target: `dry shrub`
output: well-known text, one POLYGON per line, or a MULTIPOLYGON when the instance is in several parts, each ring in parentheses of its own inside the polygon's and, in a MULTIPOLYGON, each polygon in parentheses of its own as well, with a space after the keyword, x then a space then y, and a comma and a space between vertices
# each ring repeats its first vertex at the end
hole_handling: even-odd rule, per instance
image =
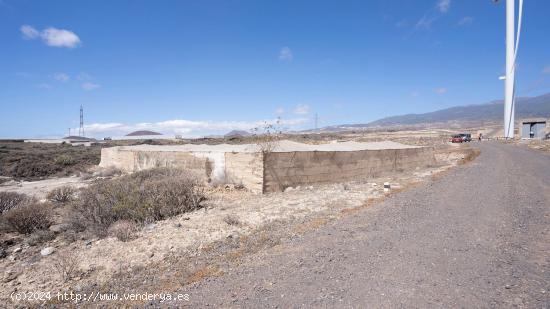
POLYGON ((108 234, 115 237, 119 240, 125 242, 136 238, 136 234, 138 227, 134 222, 127 220, 121 220, 114 223, 110 226, 108 230, 108 234))
POLYGON ((231 215, 228 215, 224 217, 223 220, 226 224, 233 226, 240 226, 241 224, 240 220, 235 216, 231 215))
POLYGON ((110 177, 117 176, 122 174, 122 172, 120 169, 113 167, 108 167, 100 169, 97 173, 97 176, 102 177, 110 177))
POLYGON ((87 169, 92 166, 99 164, 100 160, 100 152, 101 146, 94 146, 86 147, 56 144, 28 143, 9 141, 0 141, 0 147, 4 147, 5 153, 0 154, 0 175, 10 176, 16 180, 24 179, 27 180, 34 180, 56 175, 61 176, 76 174, 87 169))
POLYGON ((26 240, 27 244, 30 246, 37 246, 44 243, 49 241, 55 239, 55 233, 49 230, 44 229, 42 230, 38 230, 32 233, 26 240))
POLYGON ((230 215, 228 215, 224 217, 223 221, 229 225, 234 226, 240 226, 242 224, 240 220, 236 216, 230 215))
POLYGON ((281 121, 278 117, 277 122, 273 123, 264 122, 263 126, 255 128, 252 130, 254 133, 254 140, 259 149, 263 153, 271 153, 277 148, 280 138, 282 134, 281 125, 281 121))
POLYGON ((81 172, 79 176, 80 176, 81 180, 88 180, 93 178, 93 175, 91 173, 85 172, 81 172))
POLYGON ((201 208, 201 203, 205 198, 204 193, 196 178, 189 173, 184 171, 165 168, 156 168, 109 180, 100 180, 81 191, 79 199, 73 205, 73 217, 87 229, 99 236, 105 236, 110 225, 119 220, 129 220, 137 223, 152 222, 170 217, 201 208))
POLYGON ((64 154, 57 157, 56 158, 54 162, 55 162, 55 164, 63 166, 69 166, 75 164, 75 161, 71 156, 64 154))
POLYGON ((465 164, 472 161, 478 157, 480 155, 481 151, 477 149, 468 149, 465 154, 463 159, 459 161, 459 164, 465 164))
POLYGON ((54 189, 48 193, 47 198, 49 201, 57 203, 66 203, 71 201, 75 198, 76 191, 73 187, 69 186, 64 186, 54 189))
POLYGON ((31 200, 17 206, 4 213, 3 217, 9 227, 18 232, 24 234, 29 234, 35 231, 46 229, 52 224, 52 210, 51 205, 36 202, 31 200))
POLYGON ((78 259, 76 255, 70 252, 63 252, 58 254, 54 260, 53 268, 61 275, 63 281, 65 282, 75 277, 79 274, 80 270, 78 266, 78 259))
POLYGON ((15 207, 30 198, 27 195, 14 192, 0 192, 0 214, 1 214, 15 207))

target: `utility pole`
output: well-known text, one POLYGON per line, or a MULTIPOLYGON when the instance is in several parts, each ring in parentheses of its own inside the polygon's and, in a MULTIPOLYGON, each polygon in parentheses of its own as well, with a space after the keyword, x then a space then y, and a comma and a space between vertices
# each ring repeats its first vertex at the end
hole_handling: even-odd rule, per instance
POLYGON ((84 137, 85 135, 84 129, 84 125, 83 108, 81 104, 80 109, 80 123, 79 132, 79 136, 84 137))
POLYGON ((315 130, 319 129, 318 128, 318 113, 315 113, 315 130))

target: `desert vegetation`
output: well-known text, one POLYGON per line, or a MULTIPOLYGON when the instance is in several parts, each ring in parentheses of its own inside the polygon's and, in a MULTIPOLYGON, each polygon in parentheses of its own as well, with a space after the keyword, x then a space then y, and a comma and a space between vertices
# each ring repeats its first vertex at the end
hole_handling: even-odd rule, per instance
POLYGON ((29 198, 26 195, 14 192, 0 192, 0 214, 4 213, 18 205, 24 201, 29 198))
POLYGON ((84 229, 90 231, 99 236, 106 236, 110 227, 116 223, 121 226, 128 226, 128 222, 142 224, 161 220, 200 208, 205 196, 202 188, 194 176, 184 171, 165 168, 159 168, 143 171, 113 179, 98 181, 80 192, 80 197, 71 206, 71 218, 84 229), (123 224, 119 222, 127 222, 123 224))
POLYGON ((259 148, 260 152, 265 153, 269 153, 274 151, 278 144, 279 140, 281 140, 282 133, 281 124, 281 120, 277 119, 276 123, 271 123, 265 122, 261 127, 257 127, 253 129, 253 133, 252 137, 254 142, 259 148))
POLYGON ((0 228, 3 233, 15 233, 23 236, 28 245, 35 245, 54 239, 58 233, 66 234, 64 239, 75 240, 74 233, 80 233, 80 238, 113 236, 122 241, 133 240, 143 225, 171 217, 201 208, 205 195, 201 184, 197 181, 195 176, 185 171, 159 168, 110 179, 98 179, 89 186, 78 190, 69 186, 58 187, 49 193, 45 202, 39 201, 35 198, 15 192, 0 192, 0 228))
POLYGON ((52 224, 52 216, 51 205, 44 203, 40 203, 33 199, 27 199, 7 211, 2 213, 2 219, 7 227, 9 229, 14 230, 21 234, 30 234, 36 231, 46 229, 52 224))
POLYGON ((69 186, 61 186, 63 187, 56 188, 49 192, 47 196, 48 200, 54 203, 62 203, 60 204, 71 202, 75 197, 76 191, 73 187, 69 186))
POLYGON ((14 178, 20 180, 36 180, 54 176, 63 176, 72 175, 84 171, 90 167, 99 164, 100 158, 100 146, 92 146, 88 147, 80 146, 74 146, 67 144, 53 144, 31 143, 25 143, 21 141, 2 141, 0 144, 0 175, 14 178))

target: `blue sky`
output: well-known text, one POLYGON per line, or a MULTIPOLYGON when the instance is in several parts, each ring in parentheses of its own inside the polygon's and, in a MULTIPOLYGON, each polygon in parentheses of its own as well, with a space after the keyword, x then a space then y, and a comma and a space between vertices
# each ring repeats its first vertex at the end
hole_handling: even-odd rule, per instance
MULTIPOLYGON (((0 138, 61 136, 67 134, 69 127, 78 128, 79 106, 84 105, 87 133, 97 137, 121 135, 135 129, 152 129, 163 133, 196 136, 224 133, 233 129, 247 129, 280 116, 287 129, 311 128, 317 112, 320 126, 347 123, 363 123, 396 114, 427 112, 452 106, 481 103, 503 97, 503 83, 497 79, 504 72, 504 4, 496 5, 489 0, 309 1, 56 1, 0 0, 0 138)), ((550 2, 545 0, 525 0, 525 17, 518 60, 517 82, 520 96, 533 96, 550 91, 550 43, 548 39, 550 2)))

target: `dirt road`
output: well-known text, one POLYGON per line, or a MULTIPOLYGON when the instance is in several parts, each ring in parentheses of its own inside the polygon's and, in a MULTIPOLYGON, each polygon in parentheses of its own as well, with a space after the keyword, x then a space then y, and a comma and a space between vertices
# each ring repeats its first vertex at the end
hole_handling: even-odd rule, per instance
POLYGON ((357 307, 510 307, 549 308, 550 302, 550 156, 518 147, 493 143, 484 143, 478 146, 483 152, 474 162, 458 168, 437 180, 406 191, 351 216, 334 222, 302 237, 286 240, 283 244, 251 257, 246 264, 226 272, 222 276, 210 278, 186 289, 193 307, 215 306, 230 307, 357 307))

